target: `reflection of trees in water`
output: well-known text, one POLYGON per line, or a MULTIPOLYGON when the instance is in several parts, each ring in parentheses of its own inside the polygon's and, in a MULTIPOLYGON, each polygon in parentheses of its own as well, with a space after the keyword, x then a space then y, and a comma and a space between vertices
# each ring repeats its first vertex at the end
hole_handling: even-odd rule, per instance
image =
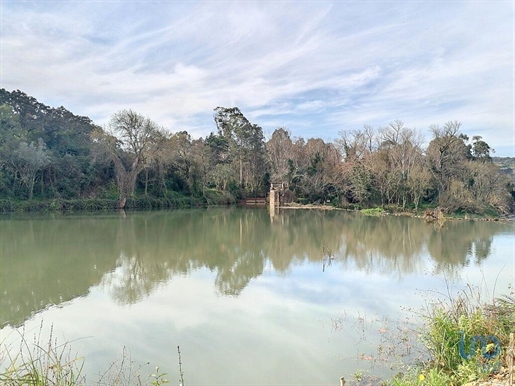
POLYGON ((231 266, 226 265, 221 267, 215 280, 215 285, 220 293, 226 295, 239 295, 252 278, 259 276, 263 272, 264 266, 264 256, 258 255, 248 256, 248 252, 236 258, 231 266))
POLYGON ((100 282, 103 275, 115 267, 114 261, 108 257, 117 254, 116 248, 108 241, 114 233, 113 221, 85 218, 78 221, 73 219, 40 219, 0 221, 0 327, 7 324, 19 325, 34 313, 50 305, 65 302, 88 293, 90 287, 100 282))
POLYGON ((107 273, 102 279, 101 285, 108 288, 113 298, 120 304, 132 304, 141 300, 152 292, 159 283, 163 283, 171 275, 168 271, 162 267, 156 267, 155 264, 149 265, 144 263, 145 259, 139 258, 135 256, 130 257, 123 255, 116 262, 117 268, 111 272, 107 273))
POLYGON ((455 272, 464 265, 481 263, 490 253, 493 236, 504 229, 501 225, 481 222, 447 222, 442 229, 437 229, 421 220, 401 217, 368 217, 355 213, 335 211, 326 212, 294 210, 281 212, 271 221, 267 210, 248 210, 235 208, 141 213, 132 213, 125 217, 110 215, 102 217, 65 218, 54 220, 0 221, 0 252, 2 296, 0 306, 2 310, 1 323, 19 324, 35 310, 86 294, 91 286, 101 284, 108 289, 115 300, 122 304, 134 303, 149 295, 161 283, 165 283, 176 275, 185 275, 197 269, 206 268, 216 273, 215 288, 220 294, 237 296, 253 278, 260 276, 268 262, 276 271, 285 272, 292 266, 307 261, 319 261, 321 270, 325 250, 337 257, 331 269, 345 268, 399 275, 420 271, 425 263, 422 258, 428 250, 439 272, 455 272))
POLYGON ((355 264, 358 269, 368 272, 377 271, 388 274, 395 273, 400 276, 404 274, 419 271, 424 263, 421 259, 423 248, 429 236, 427 226, 423 221, 404 217, 370 217, 354 214, 352 220, 345 222, 342 229, 343 244, 338 254, 344 262, 355 264))
MULTIPOLYGON (((500 229, 493 224, 470 222, 450 222, 441 229, 436 229, 422 220, 403 217, 366 217, 357 213, 308 211, 283 211, 271 223, 267 211, 234 209, 228 210, 187 211, 173 214, 156 212, 155 217, 135 217, 130 220, 130 233, 120 237, 120 244, 126 256, 137 256, 147 268, 139 272, 152 283, 161 282, 176 274, 185 274, 196 268, 205 267, 216 273, 215 285, 219 293, 226 295, 238 295, 252 279, 261 275, 268 259, 275 271, 285 272, 294 264, 300 264, 304 261, 322 261, 326 249, 336 257, 335 266, 340 264, 345 267, 351 264, 362 271, 401 275, 420 271, 426 267, 422 257, 427 249, 439 268, 447 272, 455 271, 469 262, 464 256, 475 256, 477 265, 490 253, 490 247, 493 237, 500 229), (440 251, 432 250, 435 240, 439 240, 440 251)), ((141 294, 150 293, 152 288, 142 290, 141 294)))
POLYGON ((467 266, 472 263, 478 265, 490 255, 494 235, 502 230, 501 225, 488 223, 480 221, 454 222, 449 221, 444 224, 442 229, 433 228, 428 243, 428 249, 429 253, 436 263, 435 272, 438 273, 443 272, 449 274, 456 275, 457 271, 460 267, 467 266))

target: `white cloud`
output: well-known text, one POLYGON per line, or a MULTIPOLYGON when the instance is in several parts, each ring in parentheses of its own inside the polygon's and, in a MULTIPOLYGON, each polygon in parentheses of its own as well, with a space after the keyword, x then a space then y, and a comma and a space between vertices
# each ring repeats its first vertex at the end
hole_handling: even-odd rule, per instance
POLYGON ((215 129, 210 115, 216 106, 236 106, 268 131, 284 125, 292 130, 293 135, 334 137, 343 129, 360 127, 364 124, 385 125, 398 118, 410 126, 426 131, 428 124, 460 119, 464 131, 480 133, 500 154, 513 155, 515 146, 513 134, 513 7, 509 1, 479 2, 281 2, 126 2, 122 0, 110 2, 2 2, 1 88, 21 90, 52 106, 63 105, 77 114, 90 116, 96 123, 103 124, 119 109, 132 108, 174 131, 187 130, 196 135, 204 135, 215 129))

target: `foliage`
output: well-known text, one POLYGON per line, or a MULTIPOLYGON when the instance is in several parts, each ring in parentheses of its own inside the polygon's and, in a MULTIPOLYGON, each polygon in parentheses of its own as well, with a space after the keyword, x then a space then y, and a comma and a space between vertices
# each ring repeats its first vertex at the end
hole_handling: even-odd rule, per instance
POLYGON ((362 209, 360 212, 365 215, 370 216, 380 216, 385 214, 385 212, 383 208, 375 207, 377 208, 374 208, 362 209))
POLYGON ((450 379, 448 375, 434 368, 426 370, 421 370, 417 368, 412 368, 407 373, 396 376, 391 382, 391 386, 448 386, 452 384, 452 380, 450 379))
POLYGON ((422 366, 417 366, 398 376, 392 381, 392 385, 404 386, 419 385, 454 385, 458 386, 464 383, 484 379, 505 365, 503 351, 497 352, 497 343, 503 348, 508 346, 510 334, 515 323, 515 298, 511 295, 506 295, 486 304, 482 302, 480 291, 469 286, 467 290, 429 305, 423 316, 425 323, 422 331, 421 338, 428 351, 430 360, 422 366), (475 345, 473 338, 477 336, 485 338, 481 345, 475 345))
POLYGON ((119 208, 124 208, 127 200, 134 195, 137 177, 156 152, 163 137, 156 123, 131 110, 121 110, 112 116, 109 126, 113 134, 107 133, 101 130, 97 130, 93 132, 93 137, 98 145, 97 148, 98 154, 103 156, 109 161, 113 162, 116 175, 116 183, 118 188, 119 198, 119 208))
POLYGON ((261 127, 250 122, 241 112, 237 107, 232 108, 216 107, 214 119, 218 130, 219 143, 224 143, 225 150, 219 155, 229 167, 226 171, 228 182, 237 181, 239 187, 251 194, 259 193, 264 194, 267 187, 262 186, 263 177, 268 171, 268 167, 265 155, 265 146, 263 132, 261 127))
MULTIPOLYGON (((422 148, 422 133, 397 121, 376 129, 371 126, 344 132, 332 144, 318 138, 293 137, 287 128, 277 128, 266 142, 261 126, 249 121, 237 107, 216 107, 214 115, 216 130, 204 138, 193 139, 187 131, 167 132, 156 123, 132 110, 124 110, 114 113, 107 128, 98 127, 89 118, 74 115, 63 107, 51 108, 20 91, 9 92, 0 88, 0 198, 10 203, 20 201, 118 199, 118 206, 165 207, 184 206, 184 201, 169 200, 176 193, 208 204, 224 202, 232 203, 241 198, 266 195, 271 183, 283 183, 300 202, 332 204, 347 208, 390 207, 403 211, 438 205, 445 213, 489 214, 495 216, 512 212, 514 208, 515 186, 509 160, 491 158, 494 151, 481 136, 469 137, 461 132, 461 123, 454 121, 431 126, 432 139, 426 149, 422 148)), ((11 205, 4 201, 1 210, 20 209, 22 205, 11 205)), ((38 206, 28 202, 27 209, 32 210, 38 206)))
MULTIPOLYGON (((359 354, 358 359, 385 366, 397 373, 393 378, 381 384, 395 386, 459 386, 465 383, 484 380, 507 366, 505 352, 509 344, 509 336, 515 325, 515 294, 512 289, 510 294, 495 298, 487 303, 483 301, 483 291, 469 285, 466 289, 452 295, 450 288, 447 295, 439 294, 428 301, 425 308, 419 311, 410 310, 411 315, 400 321, 391 320, 384 318, 376 320, 363 317, 358 318, 359 331, 365 341, 368 328, 380 331, 380 341, 374 354, 359 354)), ((344 330, 346 324, 345 317, 331 320, 335 330, 344 330)))

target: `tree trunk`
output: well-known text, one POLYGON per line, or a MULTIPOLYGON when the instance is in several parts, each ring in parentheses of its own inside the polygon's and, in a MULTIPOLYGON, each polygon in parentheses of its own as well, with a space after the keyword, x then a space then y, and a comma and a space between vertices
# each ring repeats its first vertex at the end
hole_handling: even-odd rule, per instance
POLYGON ((120 197, 118 203, 117 207, 119 208, 117 209, 124 209, 126 204, 126 199, 127 201, 126 197, 120 197))
POLYGON ((28 184, 29 194, 29 200, 32 200, 33 198, 33 193, 35 182, 35 175, 33 176, 31 176, 28 184))
POLYGON ((146 171, 145 176, 145 182, 144 193, 146 197, 148 194, 148 177, 149 171, 148 173, 148 168, 146 168, 145 171, 146 171))

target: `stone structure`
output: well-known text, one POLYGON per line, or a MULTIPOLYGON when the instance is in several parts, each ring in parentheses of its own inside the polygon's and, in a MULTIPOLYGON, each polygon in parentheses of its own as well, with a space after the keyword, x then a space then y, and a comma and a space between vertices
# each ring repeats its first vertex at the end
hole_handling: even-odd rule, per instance
POLYGON ((293 202, 295 198, 292 192, 288 189, 288 185, 283 182, 279 183, 272 183, 270 187, 269 199, 269 203, 271 208, 276 208, 284 205, 285 204, 293 202))

